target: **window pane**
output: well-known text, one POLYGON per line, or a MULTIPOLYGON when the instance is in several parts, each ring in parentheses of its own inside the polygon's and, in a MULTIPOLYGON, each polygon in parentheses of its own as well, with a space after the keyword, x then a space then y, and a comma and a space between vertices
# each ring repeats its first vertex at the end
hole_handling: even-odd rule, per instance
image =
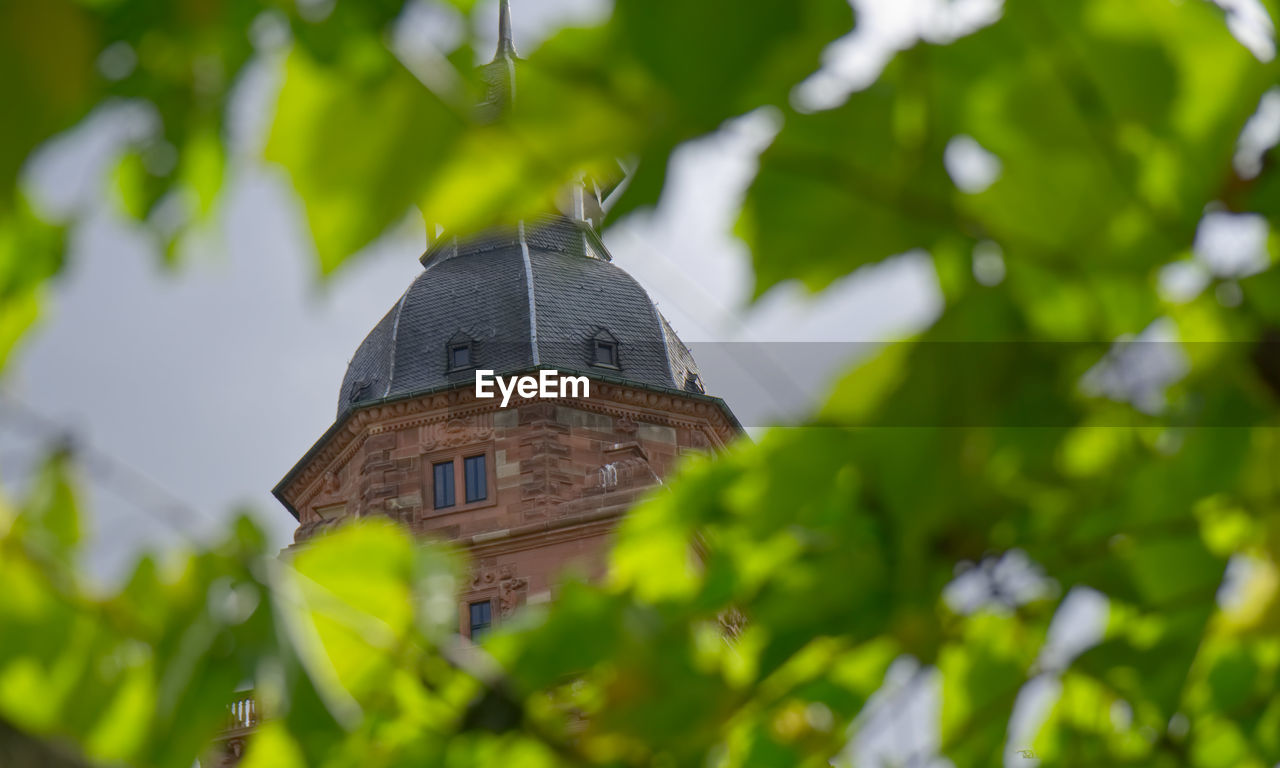
POLYGON ((460 345, 451 348, 451 367, 456 368, 462 368, 470 366, 470 347, 466 345, 460 345))
POLYGON ((466 502, 472 502, 485 499, 487 495, 487 486, 485 462, 485 455, 469 457, 464 460, 464 467, 466 490, 466 502))
POLYGON ((434 507, 438 509, 453 506, 455 502, 453 461, 440 462, 433 465, 434 507))
POLYGON ((612 365, 616 365, 615 345, 608 342, 597 341, 595 344, 595 353, 593 362, 597 364, 612 365))
POLYGON ((486 600, 469 604, 470 614, 469 636, 474 641, 478 640, 491 628, 491 601, 486 600))

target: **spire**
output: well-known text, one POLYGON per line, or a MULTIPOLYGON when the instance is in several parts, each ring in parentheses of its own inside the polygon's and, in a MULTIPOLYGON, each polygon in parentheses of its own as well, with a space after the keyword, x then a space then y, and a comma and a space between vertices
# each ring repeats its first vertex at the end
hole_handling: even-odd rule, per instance
POLYGON ((513 43, 509 0, 499 0, 499 30, 497 48, 495 54, 495 60, 506 58, 516 58, 517 54, 513 43))
POLYGON ((499 0, 499 30, 497 47, 494 59, 480 68, 486 91, 484 99, 480 106, 482 120, 491 120, 510 108, 515 99, 516 84, 515 64, 517 56, 513 42, 509 0, 499 0))

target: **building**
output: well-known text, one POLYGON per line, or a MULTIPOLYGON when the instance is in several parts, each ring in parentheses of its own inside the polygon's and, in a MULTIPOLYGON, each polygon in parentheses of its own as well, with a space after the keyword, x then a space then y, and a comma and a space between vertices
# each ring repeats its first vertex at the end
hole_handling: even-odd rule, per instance
POLYGON ((460 543, 470 554, 474 569, 471 590, 459 599, 459 630, 468 636, 506 618, 519 604, 551 599, 556 574, 569 564, 598 576, 607 534, 637 497, 661 481, 685 451, 721 448, 737 434, 738 426, 722 401, 702 393, 693 358, 638 284, 613 263, 589 225, 563 217, 551 217, 465 242, 444 241, 425 253, 423 271, 360 345, 342 382, 336 422, 275 488, 275 494, 300 522, 294 539, 300 543, 347 519, 382 515, 423 534, 460 543), (589 393, 547 399, 513 395, 505 408, 500 397, 476 397, 476 370, 510 376, 548 371, 588 377, 589 393))
MULTIPOLYGON (((638 283, 613 263, 594 226, 609 201, 580 187, 570 193, 571 208, 470 239, 438 238, 421 258, 424 269, 357 348, 340 388, 335 422, 274 488, 274 494, 298 521, 294 547, 350 518, 389 517, 418 533, 458 543, 470 556, 470 582, 458 599, 459 633, 474 639, 525 604, 553 600, 557 576, 570 567, 591 578, 602 574, 609 533, 638 497, 654 488, 686 452, 721 449, 742 430, 723 401, 705 394, 693 357, 638 283), (585 378, 590 388, 558 397, 521 396, 482 398, 475 393, 478 369, 506 377, 548 371, 585 378)), ((502 0, 498 56, 484 69, 490 86, 487 110, 508 97, 514 65, 507 2, 502 0)), ((239 738, 255 723, 251 699, 235 704, 235 726, 222 746, 231 763, 242 748, 239 738)))

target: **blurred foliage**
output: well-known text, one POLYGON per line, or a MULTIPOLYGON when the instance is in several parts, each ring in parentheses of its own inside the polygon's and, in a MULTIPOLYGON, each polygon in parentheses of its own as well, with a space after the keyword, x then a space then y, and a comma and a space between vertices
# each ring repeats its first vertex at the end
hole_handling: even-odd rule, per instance
POLYGON ((913 248, 931 254, 946 303, 937 322, 850 371, 809 424, 693 462, 621 527, 607 584, 565 583, 552 606, 527 611, 476 649, 455 637, 455 558, 388 525, 353 526, 278 559, 246 519, 207 551, 140 562, 122 590, 104 595, 76 575, 79 529, 72 459, 55 453, 27 498, 0 511, 0 757, 187 768, 221 726, 232 692, 251 681, 268 720, 251 744, 246 766, 555 765, 825 765, 857 762, 856 741, 875 737, 888 669, 906 658, 918 665, 914 681, 940 699, 938 750, 957 767, 994 765, 1033 748, 1042 765, 1269 766, 1280 761, 1280 435, 1280 277, 1270 248, 1247 273, 1212 273, 1196 295, 1171 298, 1158 291, 1162 269, 1188 260, 1206 212, 1256 214, 1280 224, 1280 177, 1271 148, 1252 171, 1235 164, 1238 138, 1278 73, 1232 38, 1222 9, 1198 0, 1014 0, 995 23, 950 43, 921 43, 896 55, 876 81, 831 110, 799 110, 790 96, 852 19, 842 0, 619 1, 606 24, 560 32, 519 63, 515 107, 497 117, 473 109, 482 87, 471 48, 392 50, 401 2, 274 3, 245 0, 8 0, 0 4, 0 89, 9 112, 0 143, 0 362, 36 316, 43 289, 62 267, 64 226, 33 206, 23 169, 35 149, 106 104, 129 99, 153 109, 156 129, 125 149, 114 177, 123 212, 152 223, 170 246, 183 235, 161 211, 176 205, 188 226, 215 211, 227 160, 227 100, 246 65, 275 62, 285 74, 265 155, 289 172, 310 220, 321 273, 333 271, 416 205, 429 221, 465 233, 543 208, 569 178, 616 175, 618 157, 637 167, 614 217, 657 201, 673 149, 761 107, 782 117, 744 202, 739 231, 752 250, 759 293, 787 279, 820 289, 861 266, 913 248), (1154 385, 1129 370, 1128 389, 1084 386, 1100 367, 1125 368, 1129 339, 1156 325, 1174 329, 1186 370, 1154 385), (1066 596, 1093 594, 1107 603, 1103 635, 1082 654, 1060 650, 1066 596), (990 179, 971 184, 947 161, 974 144, 997 162, 990 179), (1023 734, 1009 727, 1017 701, 1034 689, 1048 692, 1046 713, 1023 734), (966 606, 950 596, 962 580, 984 579, 981 600, 966 606), (274 25, 288 31, 281 43, 251 43, 274 25), (1021 558, 1031 569, 1011 582, 1000 569, 1021 558))

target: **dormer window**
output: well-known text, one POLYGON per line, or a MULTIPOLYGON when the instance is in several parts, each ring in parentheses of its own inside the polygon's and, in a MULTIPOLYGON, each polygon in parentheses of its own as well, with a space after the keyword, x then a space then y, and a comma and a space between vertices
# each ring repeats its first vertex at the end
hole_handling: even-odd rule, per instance
POLYGON ((474 351, 472 339, 460 332, 447 342, 447 370, 451 372, 474 367, 474 351))
POLYGON ((617 367, 617 346, 615 342, 596 340, 594 346, 593 364, 613 367, 617 367))
POLYGON ((614 368, 620 368, 618 353, 618 341, 606 330, 600 329, 591 340, 591 365, 596 366, 614 368))

